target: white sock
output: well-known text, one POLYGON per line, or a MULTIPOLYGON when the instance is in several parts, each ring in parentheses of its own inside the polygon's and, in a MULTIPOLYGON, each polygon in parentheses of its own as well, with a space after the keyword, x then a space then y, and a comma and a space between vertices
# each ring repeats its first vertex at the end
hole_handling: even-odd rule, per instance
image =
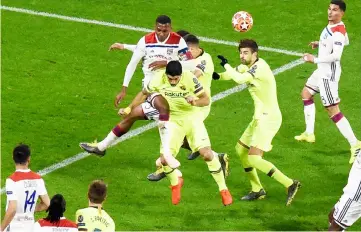
POLYGON ((161 141, 163 148, 163 154, 164 156, 168 156, 171 155, 170 146, 170 131, 168 123, 168 121, 158 121, 158 125, 159 133, 161 141))
POLYGON ((111 131, 110 132, 105 139, 104 139, 100 142, 98 144, 98 149, 101 151, 103 151, 107 149, 118 137, 111 131))
POLYGON ((306 133, 309 134, 314 134, 315 116, 315 105, 313 101, 314 100, 305 100, 305 99, 303 100, 304 104, 304 111, 306 127, 306 133))
POLYGON ((335 123, 341 133, 348 141, 351 147, 357 144, 357 139, 351 127, 349 122, 346 117, 345 118, 341 112, 330 118, 335 122, 335 123))

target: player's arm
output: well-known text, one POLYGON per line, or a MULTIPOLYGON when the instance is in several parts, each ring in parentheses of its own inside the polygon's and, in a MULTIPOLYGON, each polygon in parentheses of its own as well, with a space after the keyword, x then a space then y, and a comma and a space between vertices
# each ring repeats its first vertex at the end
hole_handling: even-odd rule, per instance
POLYGON ((119 43, 115 43, 111 45, 109 49, 109 51, 114 50, 124 50, 124 49, 134 52, 134 51, 136 47, 136 45, 132 45, 119 43))
POLYGON ((41 179, 38 188, 39 186, 38 192, 40 200, 40 202, 36 205, 35 212, 38 212, 47 210, 50 204, 50 199, 47 193, 47 190, 46 190, 44 181, 41 179))
POLYGON ((77 210, 76 213, 76 222, 78 229, 78 231, 88 231, 87 226, 85 221, 84 216, 81 211, 82 210, 77 210))
POLYGON ((194 75, 192 86, 193 84, 193 88, 191 88, 194 94, 197 98, 196 98, 192 96, 188 96, 186 97, 186 101, 190 104, 194 106, 201 107, 206 106, 210 104, 210 98, 208 94, 204 91, 203 87, 196 77, 194 75))
POLYGON ((3 232, 13 219, 16 213, 17 204, 16 187, 14 181, 10 180, 12 179, 7 179, 6 182, 6 187, 5 185, 7 198, 8 203, 8 207, 4 216, 3 220, 1 224, 1 232, 2 230, 3 232))
POLYGON ((337 61, 340 61, 345 43, 345 37, 342 33, 338 32, 337 32, 332 36, 333 40, 333 46, 332 53, 329 55, 324 57, 316 58, 314 59, 314 63, 329 63, 337 61))
POLYGON ((230 78, 234 80, 236 83, 241 84, 249 82, 253 79, 255 72, 255 68, 243 73, 240 73, 228 64, 228 60, 224 57, 220 55, 216 56, 221 60, 221 63, 220 64, 226 69, 225 76, 230 78))

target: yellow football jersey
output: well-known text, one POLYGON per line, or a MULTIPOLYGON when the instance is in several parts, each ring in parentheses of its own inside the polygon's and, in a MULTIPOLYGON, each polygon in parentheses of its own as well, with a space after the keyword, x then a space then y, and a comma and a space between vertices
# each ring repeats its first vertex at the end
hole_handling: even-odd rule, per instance
POLYGON ((153 93, 155 92, 160 93, 165 97, 169 104, 170 108, 170 120, 175 120, 180 118, 184 119, 185 118, 192 117, 193 114, 199 112, 196 108, 187 102, 185 98, 188 96, 198 96, 205 92, 202 85, 195 76, 194 74, 189 71, 183 71, 180 79, 177 85, 173 86, 169 83, 168 78, 165 72, 155 74, 155 75, 149 83, 146 89, 148 92, 153 93))
POLYGON ((254 117, 257 119, 263 115, 267 115, 271 118, 281 118, 281 114, 278 103, 277 94, 276 83, 275 78, 272 71, 267 63, 263 59, 259 58, 248 70, 242 66, 242 72, 239 65, 235 70, 228 64, 225 65, 226 70, 227 71, 221 74, 222 79, 232 79, 240 84, 245 83, 248 85, 248 89, 254 101, 255 109, 255 113, 254 117))
POLYGON ((203 52, 196 58, 195 58, 197 65, 196 67, 201 71, 202 71, 203 75, 201 75, 198 79, 209 96, 211 96, 211 89, 212 75, 214 71, 214 64, 211 56, 203 50, 203 52))
POLYGON ((99 232, 114 232, 115 230, 115 225, 113 220, 102 208, 100 212, 97 207, 87 207, 89 208, 79 209, 76 213, 76 222, 78 227, 78 231, 99 232))

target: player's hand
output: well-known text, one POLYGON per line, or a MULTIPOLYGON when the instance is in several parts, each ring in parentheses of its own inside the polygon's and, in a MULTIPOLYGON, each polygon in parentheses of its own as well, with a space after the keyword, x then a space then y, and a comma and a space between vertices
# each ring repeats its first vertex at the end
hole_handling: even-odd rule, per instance
POLYGON ((123 87, 120 93, 118 93, 115 99, 114 104, 116 108, 119 104, 120 102, 120 101, 124 99, 126 95, 126 87, 123 87))
POLYGON ((152 71, 157 70, 163 68, 165 68, 167 65, 167 61, 156 61, 152 62, 149 66, 149 67, 152 71))
POLYGON ((220 79, 220 75, 218 73, 214 72, 213 71, 212 78, 214 80, 219 80, 220 79))
POLYGON ((319 44, 319 41, 314 41, 310 43, 309 46, 311 46, 312 49, 314 49, 318 48, 319 44))
POLYGON ((193 106, 196 106, 196 98, 193 97, 193 96, 189 96, 185 98, 187 102, 193 106))
POLYGON ((315 59, 314 55, 307 53, 303 55, 304 62, 305 61, 310 63, 314 63, 314 59, 315 59))
POLYGON ((118 115, 124 117, 130 113, 131 112, 131 108, 129 107, 125 108, 120 108, 118 112, 118 115))
POLYGON ((109 47, 108 51, 115 50, 124 50, 125 48, 124 49, 124 44, 119 43, 115 43, 113 44, 109 47))
POLYGON ((224 68, 224 65, 228 63, 228 61, 224 56, 220 55, 218 55, 217 58, 221 60, 221 63, 220 63, 224 68))

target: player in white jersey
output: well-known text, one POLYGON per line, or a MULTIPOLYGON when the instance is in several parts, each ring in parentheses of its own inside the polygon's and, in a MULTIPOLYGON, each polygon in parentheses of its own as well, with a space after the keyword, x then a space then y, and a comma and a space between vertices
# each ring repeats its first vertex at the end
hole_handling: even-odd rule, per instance
POLYGON ((315 118, 315 106, 313 97, 316 93, 320 93, 321 100, 327 111, 329 116, 334 122, 343 136, 347 139, 351 147, 351 155, 349 163, 353 163, 354 159, 361 151, 361 142, 358 141, 347 119, 341 112, 339 106, 340 100, 338 92, 338 86, 341 74, 341 66, 340 62, 344 46, 350 44, 344 23, 342 22, 342 18, 346 9, 346 3, 341 0, 331 0, 328 10, 328 24, 322 32, 319 41, 315 41, 310 43, 313 49, 318 48, 318 58, 310 54, 305 54, 303 58, 307 62, 313 63, 317 64, 317 68, 309 78, 301 94, 304 105, 304 110, 306 126, 306 130, 302 134, 294 137, 297 141, 315 142, 314 130, 315 118))
POLYGON ((358 154, 353 164, 349 174, 348 181, 347 185, 343 188, 343 194, 339 200, 331 211, 329 215, 329 221, 330 225, 329 227, 329 231, 340 231, 345 230, 349 227, 353 225, 361 216, 361 155, 358 154))
POLYGON ((66 202, 64 198, 61 194, 57 194, 52 197, 52 198, 50 202, 50 205, 47 211, 48 213, 47 217, 44 218, 37 221, 34 226, 33 231, 36 232, 78 232, 78 228, 76 223, 72 221, 67 219, 64 217, 64 213, 66 210, 66 202))
POLYGON ((30 149, 27 145, 21 144, 14 148, 13 153, 13 159, 15 163, 16 171, 11 176, 6 179, 6 193, 7 199, 6 212, 1 225, 1 231, 16 232, 30 232, 33 230, 34 220, 34 212, 43 211, 47 209, 50 203, 50 200, 47 193, 44 182, 40 175, 34 172, 29 169, 30 157, 30 149), (37 203, 39 197, 41 203, 37 203))

